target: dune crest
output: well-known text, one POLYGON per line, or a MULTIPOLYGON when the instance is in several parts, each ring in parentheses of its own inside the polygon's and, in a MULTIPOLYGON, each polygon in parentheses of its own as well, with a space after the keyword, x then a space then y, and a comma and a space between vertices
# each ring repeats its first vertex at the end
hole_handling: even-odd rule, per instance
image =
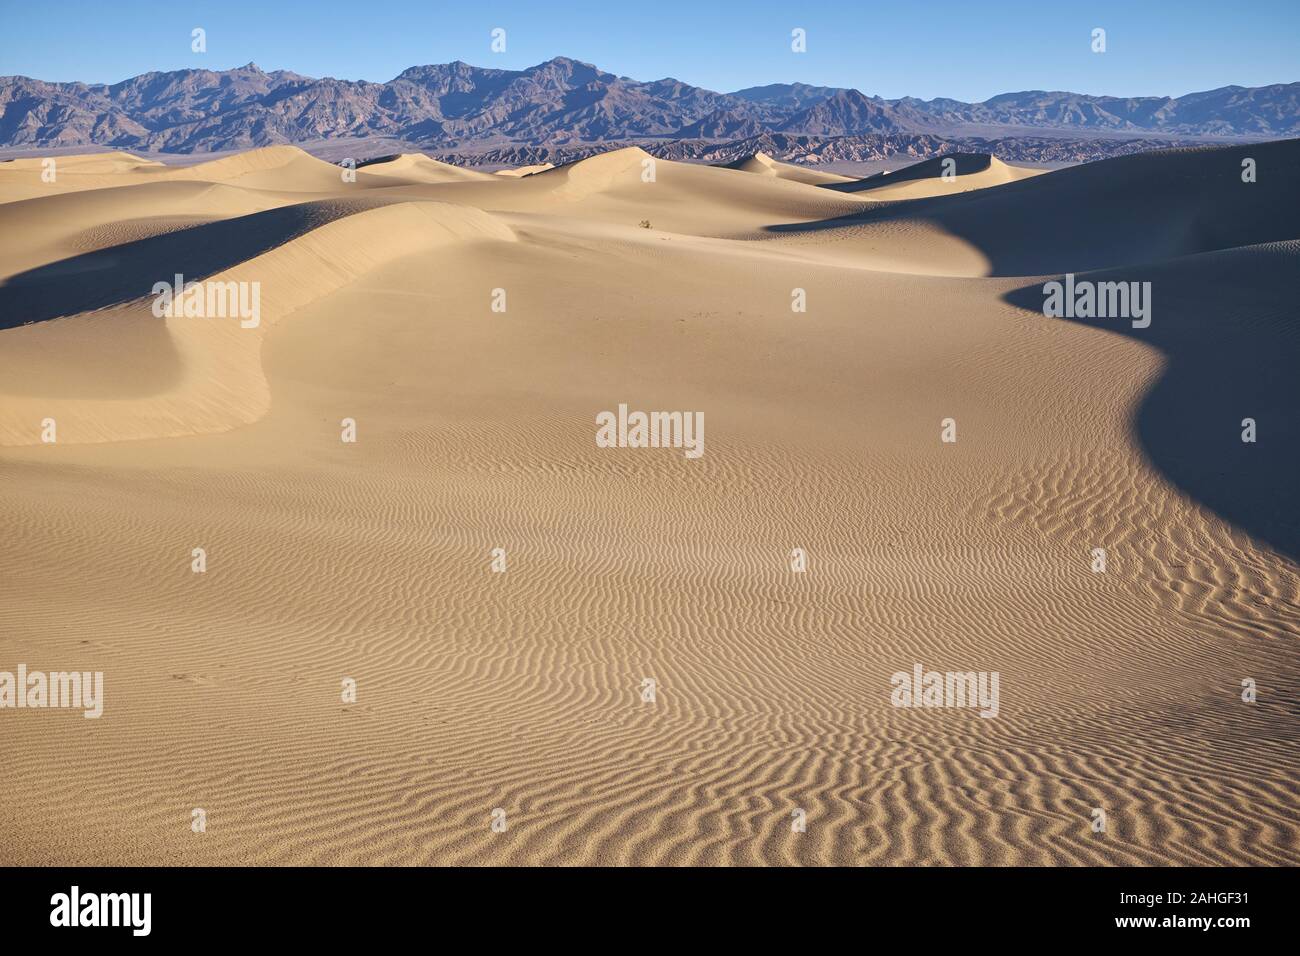
POLYGON ((954 154, 933 158, 893 171, 842 184, 832 184, 828 188, 858 194, 875 201, 933 198, 1015 182, 1042 174, 1042 170, 1011 166, 993 156, 985 154, 954 154))
POLYGON ((504 169, 496 171, 495 175, 513 178, 520 178, 528 176, 551 169, 555 168, 554 164, 550 163, 542 163, 522 166, 511 169, 504 169))
MULTIPOLYGON (((54 392, 35 396, 13 393, 0 384, 0 447, 40 444, 39 422, 49 416, 62 423, 58 435, 60 444, 100 443, 215 433, 255 421, 266 413, 271 399, 261 364, 262 340, 276 323, 319 298, 345 287, 382 265, 457 243, 515 242, 514 232, 496 217, 472 208, 429 202, 399 202, 376 205, 367 203, 333 213, 325 223, 267 252, 208 276, 186 276, 186 281, 259 284, 260 320, 256 327, 243 328, 239 318, 154 317, 147 298, 98 311, 9 330, 0 360, 0 382, 27 383, 28 389, 78 373, 75 390, 113 396, 113 382, 123 380, 132 357, 105 364, 102 348, 87 356, 76 342, 98 341, 113 354, 112 340, 126 340, 136 347, 147 340, 174 372, 157 390, 145 395, 120 395, 106 403, 100 398, 65 398, 54 392), (69 369, 69 359, 79 353, 87 360, 69 369)), ((171 281, 172 276, 159 274, 159 281, 171 281)))
POLYGON ((371 177, 399 180, 406 184, 434 184, 471 181, 491 181, 491 175, 474 170, 456 166, 433 159, 421 153, 401 155, 380 161, 369 162, 358 167, 358 178, 371 177))
POLYGON ((299 192, 336 191, 343 183, 340 167, 315 158, 297 147, 284 145, 256 149, 189 166, 159 166, 138 170, 140 176, 154 176, 171 180, 194 180, 257 188, 299 192))
POLYGON ((752 155, 730 163, 724 164, 722 168, 734 169, 811 185, 819 185, 837 183, 851 183, 858 182, 854 178, 794 164, 781 162, 760 151, 752 155))
MULTIPOLYGON (((1241 165, 1246 158, 1276 170, 1290 167, 1300 140, 1238 146, 1142 153, 1059 170, 996 186, 906 201, 871 204, 861 211, 827 220, 771 226, 767 234, 791 247, 846 264, 872 261, 892 271, 957 276, 1032 276, 1139 265, 1240 246, 1291 239, 1297 231, 1293 211, 1300 202, 1300 181, 1289 175, 1266 182, 1245 182, 1241 165)), ((853 193, 869 201, 880 189, 853 193)), ((928 193, 935 181, 926 177, 919 185, 928 193)))

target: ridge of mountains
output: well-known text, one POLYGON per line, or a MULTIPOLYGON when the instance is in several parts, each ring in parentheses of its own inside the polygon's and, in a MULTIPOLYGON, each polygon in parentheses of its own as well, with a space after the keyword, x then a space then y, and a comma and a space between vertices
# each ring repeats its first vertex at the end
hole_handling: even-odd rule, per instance
POLYGON ((91 145, 171 153, 209 152, 338 139, 376 139, 465 156, 521 148, 573 149, 596 143, 655 140, 734 141, 778 136, 820 139, 838 137, 935 138, 1036 136, 1162 138, 1173 141, 1237 138, 1267 139, 1300 135, 1300 82, 1253 88, 1233 86, 1176 97, 1115 97, 1041 91, 1006 93, 977 104, 942 98, 887 100, 850 89, 790 83, 718 93, 669 78, 647 82, 616 76, 585 62, 558 57, 522 70, 483 68, 461 62, 411 67, 386 83, 313 78, 282 70, 267 73, 252 63, 230 70, 191 69, 143 74, 115 84, 52 83, 21 76, 0 77, 0 146, 34 148, 91 145))

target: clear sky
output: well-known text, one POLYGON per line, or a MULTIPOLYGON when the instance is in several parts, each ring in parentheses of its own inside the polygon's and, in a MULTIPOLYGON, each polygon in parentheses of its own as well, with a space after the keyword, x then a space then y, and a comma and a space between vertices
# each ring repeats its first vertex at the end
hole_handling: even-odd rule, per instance
POLYGON ((1020 0, 844 0, 834 3, 756 0, 531 0, 527 2, 378 0, 374 3, 289 0, 186 2, 123 0, 0 0, 0 75, 19 74, 60 81, 114 82, 148 71, 203 67, 222 70, 252 61, 267 71, 284 68, 308 75, 386 81, 410 65, 459 61, 517 70, 561 54, 592 63, 610 72, 645 81, 671 76, 718 92, 782 81, 855 87, 871 95, 982 100, 1001 92, 1042 89, 1117 95, 1178 95, 1232 84, 1251 86, 1300 80, 1300 0, 1220 2, 1020 0), (807 31, 807 53, 792 53, 789 36, 796 26, 807 31), (1094 27, 1107 30, 1107 52, 1095 55, 1089 48, 1094 27), (191 52, 192 28, 207 30, 207 53, 191 52), (506 52, 491 52, 491 30, 506 29, 506 52))

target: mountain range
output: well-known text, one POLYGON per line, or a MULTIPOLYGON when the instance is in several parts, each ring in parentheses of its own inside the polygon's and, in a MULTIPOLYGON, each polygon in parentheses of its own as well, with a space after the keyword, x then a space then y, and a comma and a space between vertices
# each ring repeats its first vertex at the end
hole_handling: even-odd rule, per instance
POLYGON ((614 141, 677 140, 730 141, 778 135, 798 137, 1123 136, 1194 140, 1221 138, 1274 138, 1300 135, 1300 82, 1253 88, 1233 86, 1177 97, 1114 97, 1039 91, 1006 93, 977 104, 950 99, 884 99, 852 89, 780 83, 721 94, 670 78, 646 82, 613 75, 584 62, 558 57, 524 70, 485 69, 461 62, 411 67, 386 83, 313 78, 282 70, 266 73, 254 64, 223 71, 199 69, 146 73, 115 84, 53 83, 20 76, 0 77, 0 146, 41 148, 92 145, 172 153, 208 152, 283 144, 373 138, 430 150, 472 154, 518 147, 562 148, 614 141))

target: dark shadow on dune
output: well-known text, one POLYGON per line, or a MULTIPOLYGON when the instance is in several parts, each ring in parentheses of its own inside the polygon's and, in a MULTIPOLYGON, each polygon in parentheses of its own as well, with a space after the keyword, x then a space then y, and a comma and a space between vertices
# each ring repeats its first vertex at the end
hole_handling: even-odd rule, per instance
POLYGON ((386 164, 400 159, 402 154, 388 154, 381 156, 356 161, 355 168, 362 169, 369 166, 386 164))
POLYGON ((769 226, 768 232, 787 234, 846 229, 869 232, 876 226, 884 228, 909 221, 929 224, 972 245, 988 259, 993 276, 1029 276, 1117 267, 1258 243, 1288 240, 1300 236, 1300 139, 1237 146, 1153 151, 1062 169, 1012 183, 941 197, 874 204, 862 212, 817 222, 769 226), (1248 157, 1256 162, 1257 181, 1242 181, 1242 161, 1248 157))
POLYGON ((149 296, 156 282, 172 282, 175 274, 182 274, 186 281, 198 281, 248 260, 338 218, 390 202, 385 199, 357 199, 312 201, 197 226, 68 258, 17 274, 0 285, 0 330, 101 309, 149 296))
MULTIPOLYGON (((1139 441, 1152 463, 1181 490, 1225 519, 1293 560, 1300 559, 1300 514, 1296 501, 1300 488, 1300 292, 1300 240, 1204 254, 1169 262, 1076 276, 1076 280, 1151 282, 1151 325, 1145 329, 1133 328, 1128 319, 1040 319, 1044 321, 1076 321, 1148 343, 1165 354, 1168 366, 1137 409, 1134 425, 1139 441), (1242 442, 1243 420, 1255 419, 1258 439, 1252 444, 1242 442)), ((1005 301, 1041 316, 1045 300, 1042 280, 1004 295, 1005 301)))
POLYGON ((976 153, 953 153, 918 162, 897 171, 877 173, 852 182, 819 184, 819 188, 842 192, 867 192, 874 188, 912 181, 928 179, 940 179, 946 169, 953 169, 950 175, 963 176, 987 170, 991 164, 991 158, 988 154, 976 153), (944 159, 952 159, 952 165, 945 164, 944 159))

